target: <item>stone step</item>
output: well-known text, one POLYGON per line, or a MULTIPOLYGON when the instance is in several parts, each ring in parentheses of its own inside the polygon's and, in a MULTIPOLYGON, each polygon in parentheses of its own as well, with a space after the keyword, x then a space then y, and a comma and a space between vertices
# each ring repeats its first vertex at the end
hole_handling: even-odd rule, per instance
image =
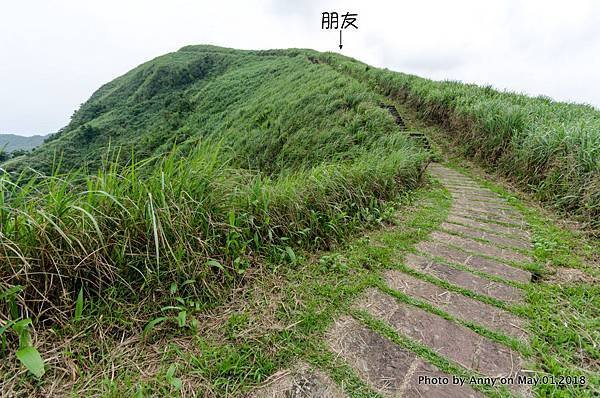
POLYGON ((428 170, 429 172, 437 177, 448 177, 467 178, 465 175, 454 170, 440 165, 438 164, 433 163, 429 165, 428 170))
POLYGON ((451 206, 450 204, 450 209, 456 209, 465 212, 483 213, 488 214, 494 216, 498 216, 508 218, 514 221, 521 222, 523 219, 523 215, 517 211, 511 208, 501 207, 494 207, 493 204, 487 204, 483 202, 479 201, 471 201, 467 202, 463 201, 455 201, 453 200, 451 206))
POLYGON ((532 262, 532 259, 528 256, 510 249, 501 248, 490 244, 484 243, 467 238, 460 237, 439 231, 435 231, 430 234, 430 239, 435 242, 439 242, 448 244, 476 254, 498 258, 502 260, 514 262, 532 262))
MULTIPOLYGON (((427 346, 437 353, 466 368, 488 377, 516 377, 523 374, 523 368, 524 362, 519 353, 476 333, 470 329, 416 307, 401 302, 375 289, 370 289, 359 303, 358 308, 366 311, 374 317, 384 320, 394 328, 399 333, 427 346)), ((508 387, 515 391, 523 392, 522 386, 515 384, 508 387)))
POLYGON ((444 222, 440 226, 440 228, 446 231, 456 233, 468 237, 486 240, 495 244, 524 250, 528 250, 532 249, 532 244, 528 240, 512 237, 507 237, 490 232, 463 226, 462 225, 444 222))
POLYGON ((455 187, 447 186, 446 185, 446 189, 453 195, 472 196, 481 198, 485 198, 496 199, 500 197, 493 192, 485 189, 463 189, 455 187))
POLYGON ((276 373, 261 387, 247 396, 249 398, 322 398, 326 397, 337 398, 346 398, 346 396, 330 377, 320 371, 315 369, 304 363, 300 363, 295 368, 276 373))
POLYGON ((447 262, 459 264, 464 266, 487 274, 492 275, 516 282, 523 283, 531 282, 531 273, 527 271, 499 262, 495 260, 479 256, 459 250, 453 248, 443 243, 423 241, 414 246, 420 252, 435 257, 443 258, 447 262))
POLYGON ((468 209, 460 207, 450 206, 449 215, 463 217, 486 222, 506 224, 507 226, 515 228, 524 228, 527 224, 524 219, 503 214, 488 212, 490 211, 481 211, 472 209, 468 209))
POLYGON ((463 206, 468 208, 473 207, 486 209, 488 211, 497 211, 499 210, 503 212, 515 214, 520 216, 521 214, 508 204, 494 202, 476 201, 471 199, 461 198, 453 199, 453 203, 459 206, 463 206))
POLYGON ((523 227, 509 227, 493 223, 488 223, 475 220, 464 217, 454 215, 450 215, 447 219, 448 222, 459 224, 474 228, 477 228, 488 231, 492 231, 503 234, 508 235, 515 236, 525 240, 530 241, 531 237, 530 233, 523 227))
POLYGON ((450 181, 467 182, 471 183, 478 184, 478 181, 473 178, 470 177, 463 174, 458 173, 437 173, 436 171, 436 177, 438 177, 445 181, 450 181))
POLYGON ((508 201, 500 197, 486 196, 482 196, 475 194, 452 193, 452 198, 455 200, 467 200, 475 202, 481 202, 489 204, 494 204, 507 205, 508 201))
POLYGON ((406 257, 404 262, 408 267, 446 281, 452 284, 476 293, 511 303, 523 303, 523 290, 484 278, 466 271, 460 270, 420 255, 409 253, 406 257))
POLYGON ((451 194, 454 200, 473 200, 486 203, 498 203, 504 205, 508 205, 508 202, 494 193, 478 190, 470 190, 466 191, 455 188, 450 187, 446 187, 451 194))
POLYGON ((484 222, 500 223, 507 224, 513 228, 517 228, 526 229, 527 225, 523 219, 515 219, 508 217, 501 216, 496 214, 492 214, 488 212, 480 212, 471 210, 467 210, 454 208, 450 210, 450 215, 453 215, 465 218, 467 218, 484 222))
POLYGON ((519 221, 523 220, 523 215, 511 207, 503 206, 498 206, 494 203, 488 203, 471 200, 467 201, 461 200, 459 201, 452 201, 452 204, 450 206, 451 209, 461 209, 464 211, 471 212, 471 211, 475 212, 492 214, 496 216, 500 216, 512 219, 512 220, 519 221))
POLYGON ((494 217, 510 219, 514 222, 522 222, 523 216, 518 212, 512 209, 496 208, 489 206, 481 205, 482 202, 472 202, 468 203, 454 202, 451 205, 451 210, 455 209, 460 211, 467 212, 485 213, 494 217))
POLYGON ((384 275, 384 279, 390 288, 422 300, 459 319, 481 325, 490 330, 501 333, 523 341, 527 340, 527 334, 524 328, 525 323, 523 319, 509 312, 458 293, 453 292, 423 280, 417 278, 397 270, 389 270, 384 275))
POLYGON ((490 194, 483 192, 460 192, 456 189, 448 190, 454 200, 469 200, 478 202, 482 202, 491 204, 510 205, 508 201, 502 197, 495 194, 490 194))
POLYGON ((485 189, 480 189, 468 188, 470 189, 463 188, 459 188, 450 186, 446 186, 446 189, 453 195, 474 196, 493 199, 497 199, 499 196, 493 192, 485 189))
POLYGON ((443 180, 441 180, 442 184, 450 191, 455 193, 474 194, 480 193, 486 195, 496 197, 500 196, 488 188, 482 187, 476 184, 472 184, 464 183, 466 184, 450 183, 446 182, 443 180))
POLYGON ((453 176, 442 176, 444 177, 439 177, 441 181, 445 184, 465 184, 472 185, 480 187, 481 185, 479 184, 474 180, 470 178, 465 177, 453 176))
POLYGON ((482 187, 478 184, 475 182, 471 180, 467 180, 453 179, 443 178, 442 180, 441 178, 441 183, 445 186, 459 188, 468 188, 481 189, 482 187))
POLYGON ((446 173, 448 172, 438 172, 436 171, 437 176, 442 177, 445 179, 463 180, 466 181, 475 182, 475 180, 474 179, 463 174, 462 173, 454 172, 446 173))
POLYGON ((327 339, 330 349, 344 360, 375 390, 386 397, 457 397, 481 397, 484 396, 467 386, 450 385, 431 385, 424 382, 422 378, 451 377, 430 364, 426 363, 412 352, 402 348, 376 332, 364 326, 349 316, 344 316, 337 320, 327 334, 327 339))
POLYGON ((387 109, 390 114, 394 117, 396 123, 400 128, 400 130, 406 130, 406 127, 404 122, 402 118, 394 105, 387 104, 382 103, 380 106, 385 109, 387 109))
POLYGON ((445 185, 466 185, 478 187, 482 186, 475 181, 475 180, 468 178, 461 177, 455 176, 439 176, 435 177, 437 178, 445 185))

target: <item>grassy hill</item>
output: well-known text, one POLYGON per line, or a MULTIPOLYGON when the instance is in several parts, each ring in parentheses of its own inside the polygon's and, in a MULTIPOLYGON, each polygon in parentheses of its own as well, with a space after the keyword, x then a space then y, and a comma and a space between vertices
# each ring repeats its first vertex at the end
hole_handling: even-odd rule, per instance
POLYGON ((372 145, 395 129, 392 119, 376 103, 384 98, 372 93, 366 87, 324 65, 314 65, 297 50, 274 55, 266 52, 232 50, 208 46, 190 46, 145 63, 102 87, 75 113, 70 124, 52 137, 50 141, 26 158, 7 164, 12 169, 20 169, 25 165, 49 172, 51 165, 60 162, 63 171, 88 165, 95 170, 107 156, 107 148, 119 149, 122 163, 133 157, 143 159, 169 151, 176 143, 180 148, 191 149, 198 139, 216 139, 233 150, 236 166, 259 169, 271 173, 324 161, 355 157, 357 149, 372 145))
MULTIPOLYGON (((32 152, 1 164, 0 183, 0 384, 26 395, 42 395, 64 384, 93 396, 143 395, 142 389, 155 390, 137 380, 140 364, 147 364, 163 396, 181 389, 179 361, 217 396, 241 392, 274 372, 284 362, 311 345, 348 297, 379 283, 379 266, 398 262, 399 250, 409 250, 445 219, 451 199, 441 187, 418 190, 431 155, 406 137, 381 103, 390 101, 411 108, 426 122, 444 126, 443 140, 451 141, 467 155, 511 178, 543 200, 595 224, 599 212, 598 112, 590 107, 560 103, 451 82, 437 82, 375 68, 338 55, 307 50, 244 51, 208 46, 189 46, 150 61, 101 87, 73 116, 69 124, 32 152), (43 379, 26 374, 15 353, 31 344, 40 348, 49 374, 43 379), (391 225, 379 238, 348 239, 370 227, 391 225), (406 206, 421 197, 420 211, 406 206)), ((576 245, 548 235, 535 250, 543 263, 551 264, 549 253, 559 252, 561 261, 569 265, 576 245)), ((35 371, 35 352, 26 351, 35 371)), ((550 295, 536 290, 544 304, 550 295)), ((555 228, 539 220, 539 228, 555 228)), ((187 384, 187 391, 203 391, 187 384)))
POLYGON ((12 152, 16 150, 23 150, 28 151, 42 144, 44 140, 47 136, 36 135, 28 137, 12 134, 0 134, 0 149, 2 149, 6 152, 12 152))
MULTIPOLYGON (((337 114, 363 95, 373 96, 375 92, 410 106, 426 121, 442 126, 453 133, 443 138, 453 142, 466 155, 511 179, 542 201, 562 211, 575 215, 595 229, 600 228, 600 112, 590 106, 555 102, 545 97, 533 97, 455 82, 437 82, 415 76, 373 68, 356 60, 331 53, 320 53, 308 50, 239 51, 208 46, 190 46, 142 65, 98 90, 74 116, 72 122, 49 143, 28 158, 6 163, 7 168, 19 170, 25 164, 48 172, 58 153, 62 154, 61 168, 68 169, 86 164, 97 168, 108 147, 126 149, 119 156, 125 162, 132 156, 140 159, 161 153, 177 142, 187 149, 196 138, 219 137, 236 152, 236 165, 272 172, 310 160, 313 148, 331 144, 326 155, 335 158, 352 157, 354 148, 349 135, 334 133, 337 114), (362 82, 364 91, 355 98, 337 97, 333 102, 322 93, 353 82, 362 82), (257 76, 267 76, 274 84, 263 85, 257 76), (320 91, 309 93, 313 84, 325 84, 320 91), (245 145, 259 138, 265 147, 245 145), (280 96, 285 102, 271 101, 274 95, 280 96), (283 152, 278 149, 285 140, 288 144, 283 152), (299 93, 304 93, 303 98, 293 98, 299 93)), ((381 133, 376 132, 366 135, 370 140, 381 133)), ((359 132, 353 139, 361 140, 364 134, 359 132)))
POLYGON ((380 221, 385 202, 418 185, 428 155, 406 139, 387 111, 378 106, 385 98, 369 89, 367 85, 323 65, 315 64, 297 50, 281 54, 223 49, 209 46, 190 46, 147 62, 100 88, 74 115, 70 124, 29 155, 4 163, 8 172, 0 180, 4 194, 0 203, 0 221, 3 227, 0 255, 0 284, 7 289, 19 285, 25 311, 50 323, 65 322, 81 288, 87 297, 110 297, 117 301, 142 301, 148 293, 167 292, 172 283, 185 283, 186 290, 212 304, 266 259, 294 259, 296 249, 323 249, 368 224, 380 221))
POLYGON ((533 97, 511 92, 501 92, 491 88, 451 81, 434 81, 416 76, 371 67, 359 61, 336 54, 328 53, 307 52, 315 61, 330 65, 338 71, 354 77, 381 94, 394 99, 413 109, 426 121, 443 127, 446 134, 441 138, 454 144, 463 155, 474 159, 489 169, 513 180, 524 190, 530 192, 539 200, 551 206, 556 210, 574 215, 587 223, 592 230, 600 231, 600 111, 589 105, 556 102, 545 96, 533 97))

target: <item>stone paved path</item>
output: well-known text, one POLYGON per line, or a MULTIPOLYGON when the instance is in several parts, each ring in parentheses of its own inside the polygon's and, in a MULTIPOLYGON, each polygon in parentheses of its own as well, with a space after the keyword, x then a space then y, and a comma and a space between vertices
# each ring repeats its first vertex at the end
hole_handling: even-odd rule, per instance
MULTIPOLYGON (((371 288, 354 304, 354 308, 382 322, 403 338, 412 340, 454 364, 482 377, 514 377, 525 374, 526 364, 520 354, 502 343, 487 337, 466 326, 463 322, 527 343, 526 321, 504 309, 476 298, 487 297, 508 305, 523 303, 525 293, 518 287, 531 281, 531 274, 517 266, 531 261, 531 245, 529 232, 521 214, 493 192, 480 186, 472 179, 456 171, 434 164, 428 171, 450 191, 453 200, 447 220, 425 240, 415 246, 416 252, 407 254, 402 264, 421 278, 398 270, 388 270, 382 276, 390 290, 386 292, 371 288), (406 303, 401 297, 408 297, 424 304, 420 306, 406 303), (431 307, 446 313, 450 320, 431 311, 431 307), (476 295, 464 294, 465 290, 476 295)), ((333 324, 326 336, 329 349, 352 368, 367 385, 384 397, 480 397, 485 395, 467 385, 434 385, 422 382, 426 378, 451 377, 413 352, 400 346, 351 316, 345 314, 333 324)), ((344 396, 330 378, 306 367, 296 378, 289 376, 278 386, 277 395, 270 389, 263 390, 255 397, 333 397, 344 396), (309 378, 311 389, 296 395, 299 383, 309 378)), ((516 396, 529 396, 531 391, 514 383, 507 386, 516 396)))

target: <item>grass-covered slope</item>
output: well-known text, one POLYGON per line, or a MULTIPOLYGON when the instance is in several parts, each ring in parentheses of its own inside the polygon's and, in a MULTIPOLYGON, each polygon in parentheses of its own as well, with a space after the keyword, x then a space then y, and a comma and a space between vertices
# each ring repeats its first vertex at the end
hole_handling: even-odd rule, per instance
POLYGON ((13 293, 3 296, 2 309, 14 308, 13 318, 30 317, 64 322, 72 317, 78 292, 89 298, 135 302, 151 295, 158 306, 173 283, 185 286, 184 291, 209 305, 261 264, 266 257, 294 262, 296 249, 325 249, 362 226, 380 220, 383 203, 418 184, 427 155, 407 141, 389 114, 378 106, 383 98, 359 82, 324 65, 313 64, 302 54, 277 55, 200 46, 188 47, 146 63, 99 89, 74 116, 71 124, 31 154, 6 165, 9 171, 0 178, 0 225, 0 291, 13 293), (35 167, 34 174, 24 166, 35 167), (54 170, 52 175, 38 174, 54 170))
POLYGON ((278 53, 232 50, 209 46, 190 46, 145 63, 102 87, 72 116, 72 122, 32 154, 6 165, 10 169, 20 170, 25 166, 47 171, 59 164, 62 171, 87 165, 95 170, 107 156, 107 148, 119 148, 121 161, 144 158, 169 151, 175 143, 189 149, 199 137, 221 140, 235 152, 237 165, 275 172, 285 168, 305 166, 324 160, 352 159, 357 148, 364 148, 395 129, 393 120, 376 105, 380 99, 366 87, 324 65, 315 65, 297 50, 278 53))
POLYGON ((557 102, 545 97, 533 97, 507 92, 500 92, 490 88, 450 81, 434 81, 411 75, 374 68, 355 60, 334 54, 309 53, 313 59, 329 64, 338 71, 347 73, 368 84, 382 94, 396 98, 417 110, 425 119, 441 125, 453 133, 449 138, 469 156, 509 177, 534 194, 539 199, 569 213, 577 214, 591 224, 597 231, 600 227, 600 111, 590 106, 557 102))
POLYGON ((180 51, 162 56, 143 64, 124 75, 103 86, 73 115, 70 124, 48 139, 46 143, 29 156, 7 164, 8 168, 21 169, 26 166, 47 171, 60 162, 63 170, 78 168, 85 164, 98 167, 110 144, 113 148, 124 147, 129 154, 134 150, 138 157, 148 156, 167 139, 172 139, 177 135, 177 131, 193 111, 192 101, 198 91, 210 81, 230 68, 239 67, 255 58, 243 53, 207 46, 194 51, 180 51))

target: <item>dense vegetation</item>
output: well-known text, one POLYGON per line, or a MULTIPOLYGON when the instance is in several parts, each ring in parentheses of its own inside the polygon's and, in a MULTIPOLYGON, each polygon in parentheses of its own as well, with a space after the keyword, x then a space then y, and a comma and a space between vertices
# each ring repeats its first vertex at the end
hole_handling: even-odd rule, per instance
POLYGON ((546 97, 533 97, 507 92, 500 92, 488 87, 449 81, 434 81, 411 75, 374 68, 355 60, 337 55, 308 52, 313 60, 329 64, 337 70, 347 73, 368 84, 382 94, 393 97, 415 109, 425 119, 443 126, 453 134, 449 138, 469 156, 511 178, 538 198, 560 210, 579 215, 597 231, 600 227, 600 111, 590 106, 556 102, 546 97))
POLYGON ((315 65, 302 56, 271 55, 200 46, 185 48, 142 65, 98 90, 74 115, 70 124, 31 154, 5 164, 7 170, 0 179, 2 194, 0 198, 0 290, 4 291, 2 304, 14 320, 29 316, 50 324, 71 320, 78 295, 133 303, 151 294, 166 297, 172 284, 185 286, 185 291, 210 306, 265 258, 295 260, 294 249, 325 249, 356 229, 381 218, 382 204, 418 184, 428 155, 407 141, 387 112, 378 106, 383 97, 373 93, 364 85, 323 65, 315 65))

